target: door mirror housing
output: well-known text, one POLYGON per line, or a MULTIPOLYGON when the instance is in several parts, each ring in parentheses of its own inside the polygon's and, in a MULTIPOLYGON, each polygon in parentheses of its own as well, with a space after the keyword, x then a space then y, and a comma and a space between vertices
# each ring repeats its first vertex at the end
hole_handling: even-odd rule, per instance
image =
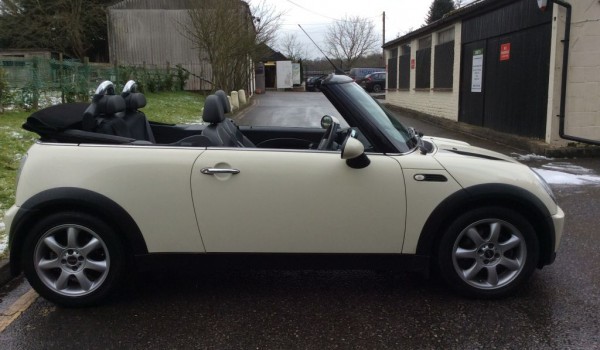
POLYGON ((370 160, 364 152, 364 146, 361 142, 354 138, 349 134, 346 139, 342 146, 341 151, 341 158, 346 160, 347 165, 355 169, 361 169, 366 167, 370 164, 370 160))

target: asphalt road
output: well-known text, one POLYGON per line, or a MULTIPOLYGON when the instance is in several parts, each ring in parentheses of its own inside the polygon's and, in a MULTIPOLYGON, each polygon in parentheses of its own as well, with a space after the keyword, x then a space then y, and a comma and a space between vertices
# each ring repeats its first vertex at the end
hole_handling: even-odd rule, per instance
MULTIPOLYGON (((597 238, 600 218, 600 159, 543 159, 531 157, 525 161, 536 168, 553 170, 565 175, 552 183, 559 203, 567 215, 566 227, 556 263, 536 272, 528 285, 512 297, 496 301, 470 300, 455 295, 436 279, 425 280, 414 275, 372 271, 234 271, 210 273, 187 269, 130 275, 135 282, 101 306, 82 309, 61 309, 39 297, 0 333, 0 349, 330 349, 591 349, 600 347, 600 261, 597 238)), ((318 124, 323 113, 334 113, 318 93, 270 93, 257 97, 258 103, 244 112, 239 122, 268 123, 264 118, 283 113, 276 100, 293 99, 301 112, 301 102, 310 102, 310 112, 300 114, 303 121, 318 124)), ((459 138, 516 156, 524 152, 488 140, 474 139, 411 120, 402 119, 431 135, 459 138)), ((25 281, 18 280, 0 292, 2 318, 9 311, 15 313, 14 302, 30 288, 25 281)))

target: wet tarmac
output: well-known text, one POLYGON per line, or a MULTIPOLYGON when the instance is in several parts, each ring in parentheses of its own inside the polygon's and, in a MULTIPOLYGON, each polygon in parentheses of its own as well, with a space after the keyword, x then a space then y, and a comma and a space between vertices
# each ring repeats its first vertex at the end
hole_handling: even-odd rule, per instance
MULTIPOLYGON (((0 348, 7 349, 292 349, 600 349, 600 257, 598 250, 600 199, 600 159, 550 159, 528 154, 516 149, 487 140, 477 139, 425 124, 419 126, 419 120, 404 119, 405 123, 416 126, 429 135, 461 139, 514 156, 534 168, 557 173, 544 175, 549 181, 567 218, 560 249, 555 263, 535 272, 528 284, 513 296, 499 300, 471 300, 454 295, 436 277, 428 280, 410 274, 375 271, 235 271, 211 273, 188 269, 131 275, 131 279, 136 281, 101 306, 82 309, 62 309, 40 298, 0 334, 0 348)), ((318 98, 287 95, 281 98, 308 99, 314 109, 301 115, 303 120, 318 124, 323 113, 334 113, 318 98)), ((27 283, 20 280, 0 291, 0 311, 29 289, 27 283)), ((270 112, 260 108, 278 104, 261 96, 257 105, 248 109, 241 121, 262 121, 270 112)), ((284 111, 273 108, 273 115, 280 115, 284 111)))

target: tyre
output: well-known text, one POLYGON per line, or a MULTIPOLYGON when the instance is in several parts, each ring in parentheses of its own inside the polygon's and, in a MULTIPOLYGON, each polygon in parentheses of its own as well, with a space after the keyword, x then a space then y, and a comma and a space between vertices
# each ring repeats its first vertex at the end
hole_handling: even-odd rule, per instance
POLYGON ((438 259, 439 268, 443 278, 450 286, 463 295, 479 298, 495 298, 509 295, 522 285, 530 276, 536 267, 539 255, 539 243, 532 226, 525 218, 515 211, 502 207, 483 207, 468 212, 457 218, 448 228, 441 239, 439 246, 438 259))
POLYGON ((68 307, 88 306, 99 303, 119 284, 124 267, 124 252, 122 244, 111 227, 101 220, 88 214, 73 212, 64 212, 50 215, 42 219, 33 227, 25 241, 23 249, 23 265, 25 275, 32 286, 42 297, 57 304, 68 307))
POLYGON ((372 89, 374 91, 372 92, 378 93, 382 90, 380 85, 379 84, 375 84, 372 89))

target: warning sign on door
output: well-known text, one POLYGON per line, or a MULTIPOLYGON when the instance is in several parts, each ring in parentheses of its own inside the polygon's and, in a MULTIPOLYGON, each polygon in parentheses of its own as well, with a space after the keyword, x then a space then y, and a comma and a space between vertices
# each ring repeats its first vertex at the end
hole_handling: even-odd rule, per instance
POLYGON ((500 61, 505 61, 510 59, 510 52, 511 44, 509 43, 503 43, 502 45, 501 43, 500 54, 500 61))

